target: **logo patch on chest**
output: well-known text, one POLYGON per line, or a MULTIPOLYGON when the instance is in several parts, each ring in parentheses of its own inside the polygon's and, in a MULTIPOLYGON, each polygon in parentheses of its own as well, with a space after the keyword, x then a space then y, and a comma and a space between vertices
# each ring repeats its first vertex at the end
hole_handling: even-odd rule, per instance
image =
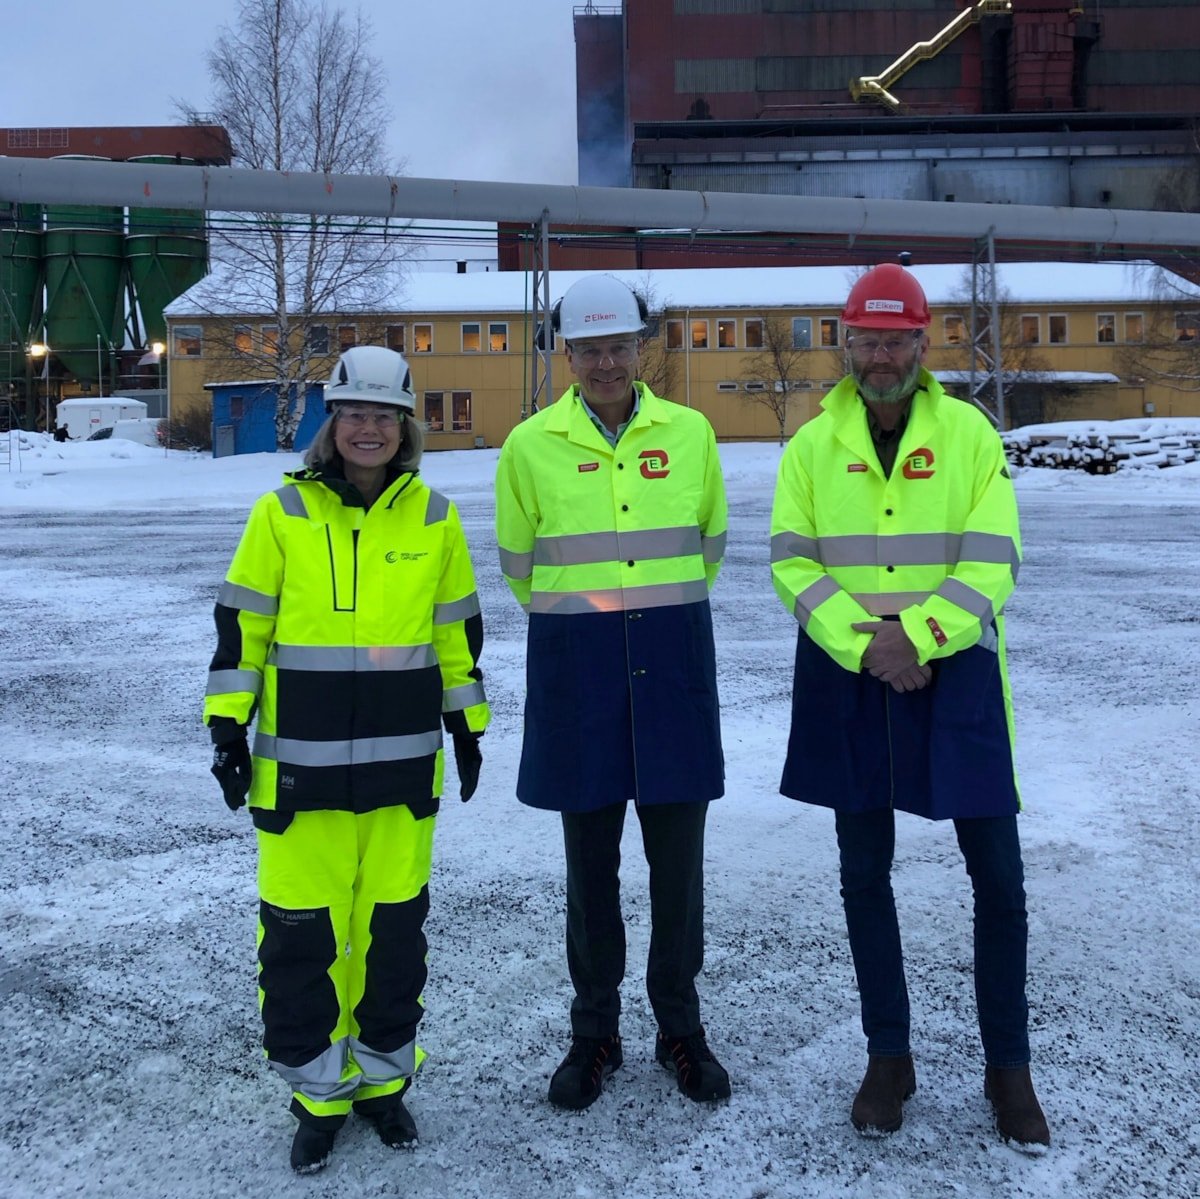
POLYGON ((645 450, 638 455, 641 461, 640 472, 646 479, 655 479, 667 477, 669 473, 668 462, 668 454, 663 450, 645 450))
POLYGON ((594 462, 582 463, 577 466, 578 473, 586 473, 595 471, 599 469, 599 462, 593 461, 594 462))
POLYGON ((932 477, 935 472, 933 468, 934 454, 932 450, 922 447, 908 454, 903 464, 902 473, 906 479, 926 479, 932 477))

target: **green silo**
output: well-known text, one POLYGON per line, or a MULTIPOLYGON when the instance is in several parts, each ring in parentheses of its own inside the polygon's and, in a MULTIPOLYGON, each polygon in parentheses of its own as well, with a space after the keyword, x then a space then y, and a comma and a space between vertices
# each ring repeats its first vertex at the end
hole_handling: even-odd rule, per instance
MULTIPOLYGON (((170 302, 204 278, 208 270, 208 246, 203 211, 130 207, 126 251, 134 293, 142 318, 144 336, 146 343, 166 340, 166 323, 162 312, 170 302)), ((192 160, 166 156, 140 156, 129 161, 142 163, 192 165, 192 160)))
MULTIPOLYGON (((46 336, 52 352, 66 371, 80 380, 97 380, 102 350, 106 383, 111 372, 112 350, 124 343, 124 209, 117 207, 53 205, 46 207, 46 230, 43 243, 46 278, 46 336)), ((63 158, 91 158, 95 156, 68 155, 63 158)))
POLYGON ((0 381, 9 382, 24 378, 27 367, 26 353, 32 327, 41 314, 41 297, 42 211, 38 205, 0 206, 0 381))

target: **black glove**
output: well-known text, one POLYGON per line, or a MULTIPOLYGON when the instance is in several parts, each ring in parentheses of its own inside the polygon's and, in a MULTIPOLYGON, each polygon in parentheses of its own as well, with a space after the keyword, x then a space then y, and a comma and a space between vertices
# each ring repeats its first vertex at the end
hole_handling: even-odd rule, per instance
POLYGON ((482 756, 479 744, 481 733, 460 733, 452 736, 456 766, 460 783, 460 797, 463 802, 470 800, 477 788, 482 760, 482 756))
POLYGON ((221 786, 225 802, 231 811, 236 811, 245 805, 252 778, 252 763, 247 741, 244 735, 240 738, 221 744, 215 745, 211 770, 221 786))

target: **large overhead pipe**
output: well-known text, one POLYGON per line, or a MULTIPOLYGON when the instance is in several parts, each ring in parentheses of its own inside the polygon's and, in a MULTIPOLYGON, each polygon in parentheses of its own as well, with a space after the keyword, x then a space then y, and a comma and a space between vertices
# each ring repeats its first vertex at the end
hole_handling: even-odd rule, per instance
POLYGON ((81 162, 0 157, 0 199, 21 203, 66 203, 238 212, 337 215, 383 218, 503 221, 591 228, 607 226, 698 231, 749 231, 909 236, 925 235, 974 241, 992 231, 996 240, 1039 241, 1105 246, 1200 246, 1200 214, 1147 211, 828 197, 811 197, 464 181, 377 176, 330 175, 135 163, 81 162))

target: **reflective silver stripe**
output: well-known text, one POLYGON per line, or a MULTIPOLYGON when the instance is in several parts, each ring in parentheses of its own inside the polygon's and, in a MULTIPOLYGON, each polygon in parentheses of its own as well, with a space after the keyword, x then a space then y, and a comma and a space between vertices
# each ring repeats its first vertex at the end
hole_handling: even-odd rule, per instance
POLYGON ((721 534, 712 536, 702 536, 701 540, 703 559, 708 565, 721 562, 725 553, 727 538, 727 534, 723 531, 721 534))
POLYGON ((377 1086, 404 1077, 410 1077, 416 1069, 416 1042, 413 1040, 393 1051, 384 1051, 371 1048, 356 1038, 350 1037, 350 1047, 363 1075, 357 1085, 377 1086))
POLYGON ((537 538, 534 548, 534 565, 566 566, 612 562, 625 559, 648 560, 699 554, 701 550, 701 533, 695 525, 665 529, 637 530, 621 533, 610 531, 537 538))
POLYGON ((636 609, 680 605, 699 602, 708 599, 708 588, 704 579, 682 583, 674 583, 577 592, 533 592, 527 610, 531 613, 566 615, 600 612, 626 611, 636 609))
POLYGON ((802 627, 806 627, 809 620, 817 607, 839 591, 840 587, 832 577, 823 575, 797 595, 794 610, 794 614, 802 627))
POLYGON ((206 696, 238 693, 248 693, 258 696, 261 691, 261 675, 253 670, 227 669, 209 671, 206 696))
POLYGON ((486 703, 486 698, 482 684, 477 681, 447 690, 443 693, 442 712, 460 711, 472 706, 486 703))
POLYGON ((875 593, 852 593, 852 597, 872 616, 882 616, 897 615, 907 608, 925 602, 932 593, 928 591, 906 591, 908 592, 875 593))
POLYGON ((499 547, 499 560, 502 573, 507 577, 519 580, 524 580, 530 577, 533 569, 534 555, 532 551, 521 553, 510 551, 499 547))
POLYGON ((339 766, 416 759, 436 753, 443 743, 440 729, 424 733, 400 736, 331 741, 316 741, 279 738, 269 734, 257 733, 254 745, 254 755, 265 759, 311 767, 339 766))
POLYGON ((793 558, 804 558, 816 561, 821 561, 817 540, 789 531, 774 534, 771 540, 771 563, 789 560, 793 558))
POLYGON ((278 1073, 294 1088, 316 1102, 328 1102, 351 1096, 361 1084, 361 1079, 354 1077, 344 1081, 342 1077, 347 1054, 348 1038, 341 1038, 317 1057, 299 1066, 288 1066, 278 1061, 268 1059, 273 1069, 278 1073))
POLYGON ((278 612, 278 597, 265 594, 244 586, 225 581, 220 588, 217 597, 217 603, 227 607, 266 616, 275 616, 278 612))
POLYGON ((287 485, 275 490, 274 494, 279 500, 285 514, 296 517, 307 518, 308 514, 300 489, 294 485, 287 485))
POLYGON ((425 519, 425 525, 427 526, 444 521, 448 518, 450 502, 447 497, 436 491, 431 490, 429 496, 425 519))
POLYGON ((999 643, 997 633, 992 625, 989 624, 983 628, 982 635, 976 644, 980 648, 994 653, 998 653, 999 643))
POLYGON ((947 565, 957 563, 960 539, 958 534, 942 533, 916 533, 879 536, 873 535, 847 535, 820 538, 818 542, 818 560, 831 567, 885 566, 890 565, 947 565))
POLYGON ((938 588, 935 594, 978 618, 983 626, 989 625, 993 618, 993 607, 989 598, 955 578, 947 578, 938 588))
POLYGON ((268 660, 280 669, 319 672, 382 671, 398 671, 420 669, 435 666, 438 659, 431 644, 413 646, 379 647, 312 646, 277 645, 268 660))
POLYGON ((1019 572, 1020 560, 1016 543, 1013 538, 1001 535, 977 532, 968 532, 963 535, 960 549, 959 560, 1010 565, 1014 582, 1019 572))
POLYGON ((454 623, 465 620, 480 613, 480 607, 477 594, 473 592, 459 600, 449 603, 435 604, 433 611, 433 621, 435 625, 454 623))

